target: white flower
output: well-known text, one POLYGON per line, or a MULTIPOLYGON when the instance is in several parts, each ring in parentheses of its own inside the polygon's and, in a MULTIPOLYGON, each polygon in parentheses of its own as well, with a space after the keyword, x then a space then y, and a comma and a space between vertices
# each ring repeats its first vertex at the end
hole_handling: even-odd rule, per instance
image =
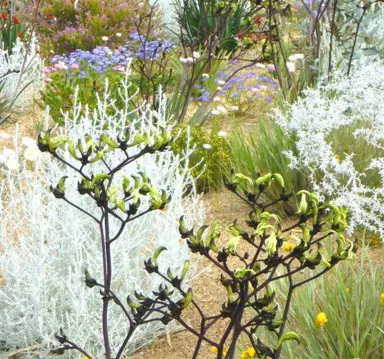
POLYGON ((19 164, 16 152, 15 151, 8 148, 5 148, 1 154, 0 155, 0 163, 2 163, 11 170, 15 170, 19 168, 19 164))
POLYGON ((218 91, 222 91, 224 89, 220 86, 218 86, 217 89, 218 91))
POLYGON ((67 65, 64 62, 60 61, 58 63, 54 65, 54 69, 55 68, 59 70, 64 70, 68 69, 67 65))
POLYGON ((216 109, 221 113, 226 114, 228 112, 224 106, 223 105, 219 105, 216 109))
POLYGON ((0 138, 7 139, 9 139, 11 136, 8 134, 4 132, 0 132, 0 138))
POLYGON ((237 106, 231 106, 230 109, 232 111, 238 111, 239 109, 239 107, 237 106))
POLYGON ((218 83, 220 85, 224 85, 226 82, 222 80, 219 80, 218 83))
POLYGON ((32 138, 28 137, 22 137, 21 143, 25 146, 30 147, 37 146, 36 144, 36 140, 32 138))
POLYGON ((294 62, 287 62, 286 64, 287 68, 290 73, 294 73, 296 71, 296 67, 294 62))
POLYGON ((213 99, 214 102, 220 102, 221 100, 222 99, 218 96, 215 96, 213 99))
POLYGON ((100 39, 103 39, 101 40, 105 42, 109 40, 110 39, 106 36, 104 36, 100 39))
POLYGON ((252 92, 258 92, 259 90, 259 88, 254 87, 250 89, 252 92))
POLYGON ((266 65, 265 65, 261 63, 257 63, 255 66, 255 67, 264 69, 265 67, 266 69, 266 65))
POLYGON ((41 157, 42 153, 40 151, 37 146, 29 146, 31 147, 27 147, 23 154, 25 159, 26 159, 29 161, 34 162, 41 157))
POLYGON ((19 161, 18 163, 17 159, 11 158, 7 160, 4 164, 11 170, 17 170, 19 167, 19 161))
POLYGON ((226 137, 228 135, 227 132, 223 131, 219 131, 218 134, 219 137, 226 137))
POLYGON ((209 74, 205 73, 203 73, 202 76, 202 78, 209 78, 209 74))
POLYGON ((214 110, 216 109, 212 110, 211 109, 211 114, 214 115, 219 115, 222 113, 218 110, 214 110))
POLYGON ((304 59, 304 54, 294 54, 290 56, 289 56, 288 60, 293 62, 295 61, 304 59))
POLYGON ((192 55, 193 55, 193 58, 199 59, 201 56, 199 52, 195 51, 194 51, 192 55))
POLYGON ((204 144, 202 145, 203 149, 204 149, 208 150, 212 148, 213 147, 209 144, 204 144))
POLYGON ((192 57, 188 57, 186 58, 180 58, 180 61, 183 63, 189 64, 190 63, 194 63, 194 59, 192 57))
POLYGON ((116 32, 116 36, 120 38, 122 35, 122 34, 118 32, 117 34, 116 32))

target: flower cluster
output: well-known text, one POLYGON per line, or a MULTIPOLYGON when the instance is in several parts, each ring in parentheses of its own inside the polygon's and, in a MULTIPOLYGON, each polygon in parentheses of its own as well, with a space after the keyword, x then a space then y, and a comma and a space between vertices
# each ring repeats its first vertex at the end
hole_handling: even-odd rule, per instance
MULTIPOLYGON (((36 30, 42 40, 42 50, 43 54, 48 56, 51 50, 58 54, 68 54, 79 48, 85 50, 91 50, 97 46, 101 45, 106 41, 102 38, 114 38, 114 43, 119 45, 123 44, 129 39, 127 34, 137 31, 137 23, 142 22, 142 30, 144 30, 148 21, 142 19, 146 17, 148 10, 148 1, 132 0, 112 0, 106 1, 84 0, 79 1, 67 0, 50 0, 45 2, 37 9, 34 8, 35 1, 31 1, 22 8, 23 15, 28 21, 32 22, 37 10, 38 20, 36 30), (122 29, 126 31, 119 37, 114 35, 122 29)), ((152 19, 152 23, 157 25, 156 14, 152 19)))
POLYGON ((80 69, 80 76, 85 77, 85 67, 100 74, 106 73, 110 69, 118 71, 124 71, 129 62, 133 59, 137 59, 144 60, 157 58, 166 52, 170 52, 176 46, 166 39, 147 40, 141 35, 135 33, 129 35, 130 39, 124 46, 119 46, 115 49, 111 49, 107 46, 98 46, 91 51, 86 51, 78 49, 66 56, 56 55, 52 58, 52 65, 44 70, 46 74, 59 70, 76 70, 80 69))
POLYGON ((241 96, 245 94, 248 101, 253 101, 256 99, 263 99, 267 102, 272 101, 272 96, 277 94, 278 85, 272 77, 259 72, 265 69, 269 70, 265 64, 255 64, 254 66, 238 71, 240 65, 238 61, 232 61, 225 71, 218 71, 212 76, 213 78, 214 87, 217 91, 216 95, 212 98, 210 89, 212 85, 209 74, 202 75, 201 84, 196 84, 195 87, 199 95, 193 98, 197 101, 207 102, 212 100, 215 102, 219 102, 221 98, 227 96, 236 101, 241 99, 241 96))

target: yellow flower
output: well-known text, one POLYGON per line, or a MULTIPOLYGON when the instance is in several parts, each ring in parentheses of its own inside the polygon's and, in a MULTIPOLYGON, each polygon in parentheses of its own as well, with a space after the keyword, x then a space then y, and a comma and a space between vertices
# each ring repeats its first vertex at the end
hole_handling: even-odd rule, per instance
POLYGON ((296 248, 296 245, 292 243, 288 242, 286 242, 283 247, 284 250, 290 253, 291 252, 296 248))
POLYGON ((249 348, 241 352, 240 358, 243 359, 251 359, 255 358, 256 354, 256 352, 254 348, 252 347, 249 348))
POLYGON ((315 323, 316 328, 321 329, 328 321, 328 319, 325 313, 323 312, 321 312, 316 316, 315 323))
POLYGON ((384 307, 384 292, 382 293, 381 293, 379 301, 380 305, 384 307))
POLYGON ((337 160, 340 164, 342 160, 340 156, 341 155, 336 154, 335 157, 336 161, 337 160))
MULTIPOLYGON (((211 352, 215 354, 219 353, 218 352, 218 348, 214 346, 211 347, 211 352)), ((224 357, 227 353, 227 350, 224 346, 223 351, 223 352, 224 357)))
POLYGON ((348 295, 350 291, 348 287, 346 287, 345 290, 348 295))

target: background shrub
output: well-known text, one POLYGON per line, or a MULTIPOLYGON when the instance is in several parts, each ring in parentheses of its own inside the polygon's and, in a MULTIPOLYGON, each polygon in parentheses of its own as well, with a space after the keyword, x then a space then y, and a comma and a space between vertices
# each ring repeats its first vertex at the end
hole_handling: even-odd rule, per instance
POLYGON ((210 132, 206 127, 199 126, 193 127, 183 127, 179 136, 172 147, 175 153, 181 153, 190 146, 194 148, 193 154, 187 159, 189 167, 193 176, 196 180, 197 188, 201 191, 206 191, 210 189, 218 189, 222 187, 224 178, 229 172, 232 166, 232 161, 230 151, 230 145, 225 131, 219 131, 217 123, 210 132))
MULTIPOLYGON (((69 53, 77 49, 90 50, 103 43, 113 42, 114 45, 124 44, 127 41, 129 34, 136 31, 136 24, 140 18, 145 16, 148 10, 148 2, 145 0, 83 0, 75 2, 76 6, 72 0, 46 0, 40 10, 38 26, 37 25, 36 30, 41 40, 43 54, 47 56, 52 51, 58 54, 69 53), (103 37, 107 37, 108 41, 103 41, 103 37)), ((25 15, 29 20, 28 12, 25 15)))
POLYGON ((376 61, 356 63, 350 76, 346 76, 340 71, 334 72, 332 80, 326 84, 320 82, 316 88, 304 90, 302 98, 281 110, 275 109, 274 118, 281 127, 283 131, 296 137, 295 150, 284 151, 290 160, 292 167, 305 170, 309 174, 310 184, 322 196, 334 199, 336 203, 349 209, 351 232, 359 226, 365 227, 372 231, 377 232, 384 238, 384 201, 383 184, 384 180, 383 123, 384 106, 381 100, 384 92, 384 66, 382 62, 376 61))
POLYGON ((208 46, 211 37, 214 37, 216 43, 210 51, 216 52, 217 49, 224 50, 231 53, 237 50, 240 43, 245 40, 245 45, 252 45, 257 36, 263 36, 258 32, 261 27, 261 18, 254 18, 260 11, 260 7, 257 7, 252 1, 246 0, 225 1, 209 0, 194 0, 190 1, 180 0, 174 0, 176 17, 183 34, 181 39, 183 44, 196 49, 204 46, 208 46))

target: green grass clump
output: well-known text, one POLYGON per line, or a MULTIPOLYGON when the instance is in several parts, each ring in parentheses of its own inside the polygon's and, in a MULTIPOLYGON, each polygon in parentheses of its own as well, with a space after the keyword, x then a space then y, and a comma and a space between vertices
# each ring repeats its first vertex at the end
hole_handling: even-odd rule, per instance
MULTIPOLYGON (((288 192, 294 192, 300 189, 309 189, 309 183, 305 172, 290 168, 290 161, 287 157, 284 152, 287 151, 297 152, 295 146, 295 137, 291 135, 286 135, 279 126, 272 121, 266 119, 259 122, 256 129, 249 134, 235 126, 231 144, 233 161, 235 165, 236 170, 254 178, 258 176, 258 173, 279 173, 284 177, 286 186, 288 192)), ((293 214, 295 207, 292 203, 285 203, 281 205, 281 212, 289 215, 293 214)), ((272 186, 264 194, 269 198, 276 198, 279 192, 279 187, 272 186)))

